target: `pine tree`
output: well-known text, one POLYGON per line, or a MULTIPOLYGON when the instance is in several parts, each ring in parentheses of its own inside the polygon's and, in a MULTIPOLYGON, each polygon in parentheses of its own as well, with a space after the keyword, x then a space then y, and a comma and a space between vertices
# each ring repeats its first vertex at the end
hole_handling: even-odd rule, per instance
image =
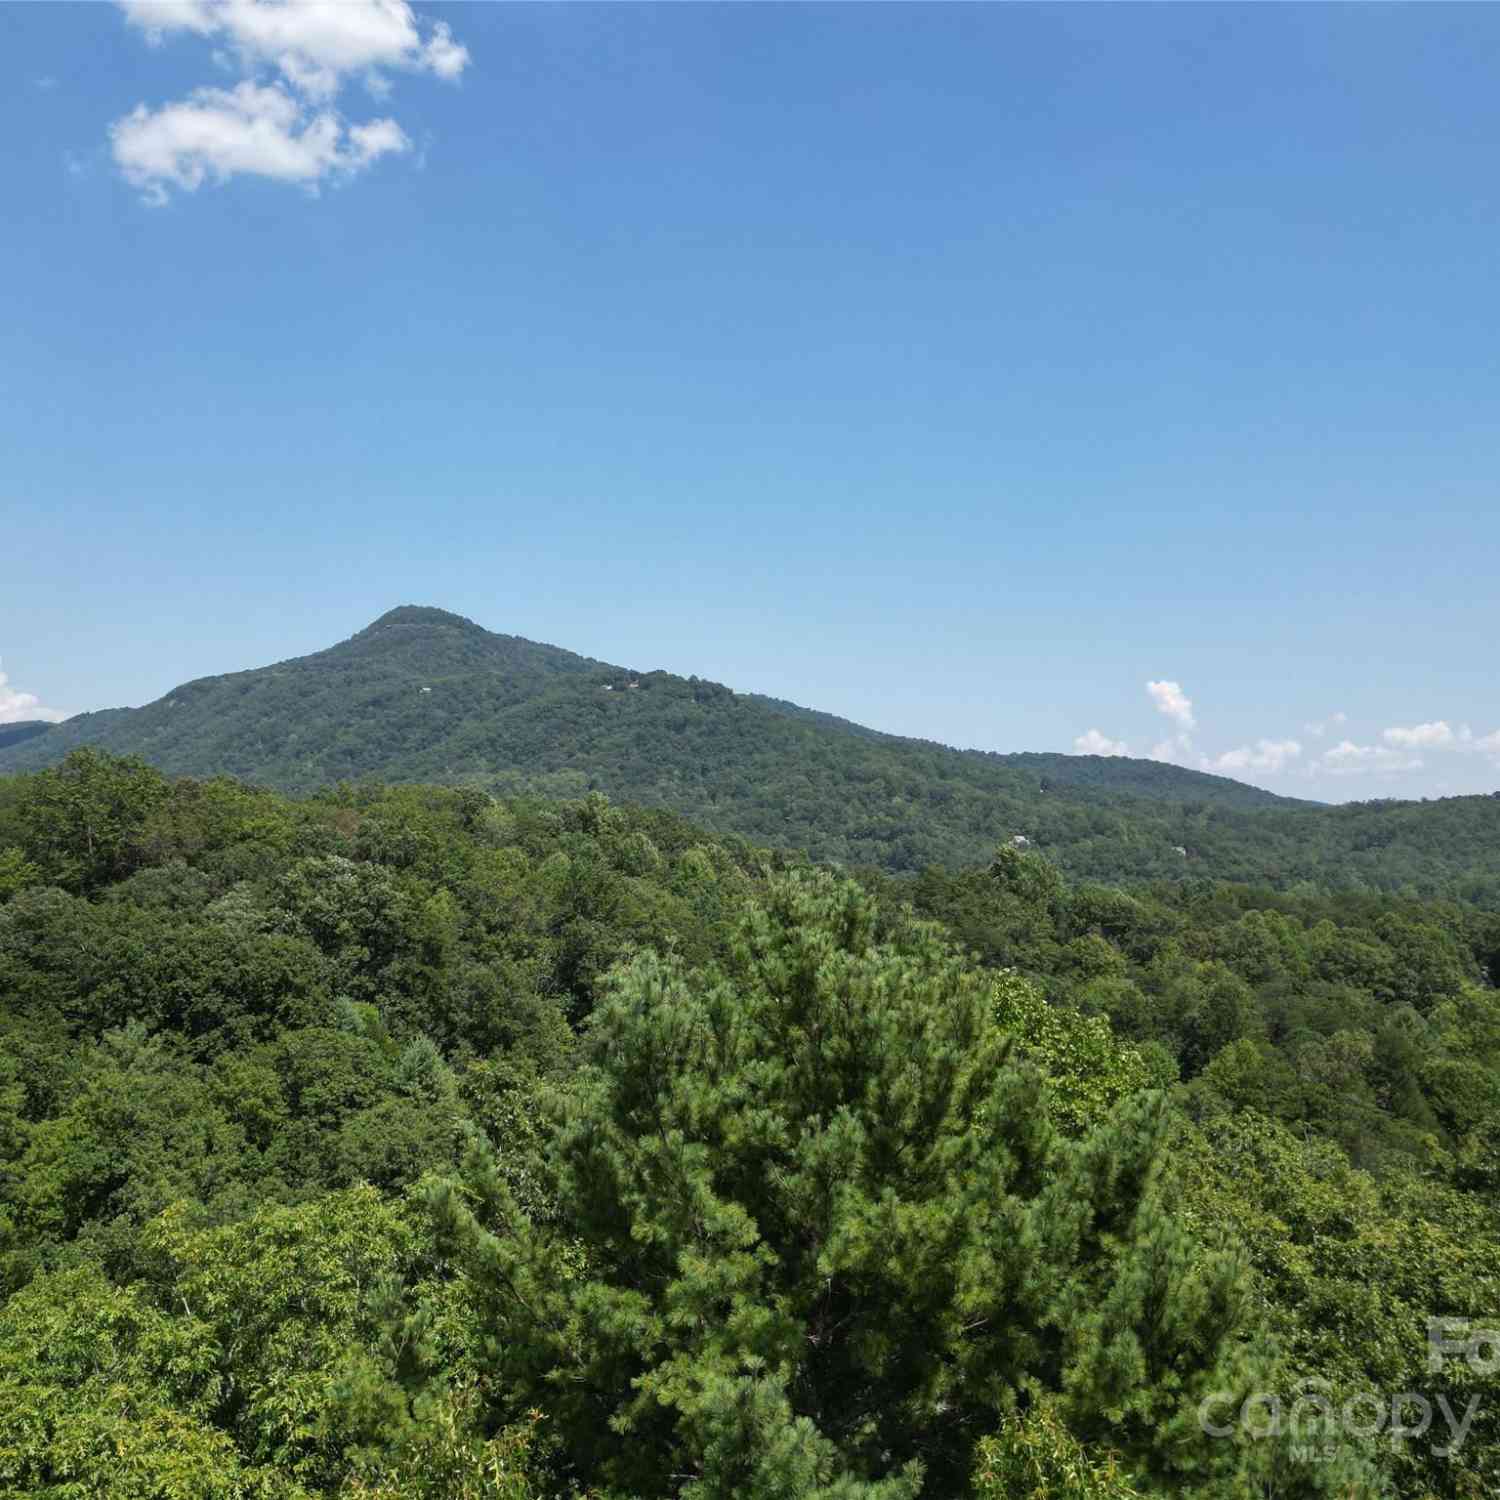
POLYGON ((930 927, 901 916, 882 931, 875 907, 854 885, 804 871, 775 881, 720 969, 693 972, 647 951, 615 973, 585 1030, 586 1065, 553 1126, 550 1154, 557 1219, 535 1223, 516 1205, 497 1162, 481 1147, 471 1154, 463 1186, 435 1189, 431 1201, 447 1250, 468 1272, 489 1327, 487 1358, 500 1422, 541 1407, 576 1481, 642 1497, 891 1500, 964 1491, 980 1439, 1044 1398, 1078 1438, 1117 1450, 1129 1471, 1166 1486, 1226 1477, 1239 1462, 1233 1443, 1205 1439, 1195 1407, 1208 1391, 1248 1392, 1253 1376, 1240 1339, 1244 1289, 1236 1262, 1190 1241, 1165 1212, 1159 1175, 1165 1114, 1156 1094, 1130 1096, 1077 1142, 1057 1133, 1037 1070, 1017 1057, 996 1018, 993 980, 967 966, 930 927))

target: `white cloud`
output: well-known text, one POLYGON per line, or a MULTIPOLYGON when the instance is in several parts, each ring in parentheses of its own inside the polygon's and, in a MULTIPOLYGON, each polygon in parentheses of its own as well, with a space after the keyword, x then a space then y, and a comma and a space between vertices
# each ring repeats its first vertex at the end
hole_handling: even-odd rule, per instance
POLYGON ((439 22, 435 26, 423 49, 423 57, 427 68, 441 78, 450 79, 458 78, 470 60, 470 55, 463 45, 455 41, 448 24, 439 22))
POLYGON ((1302 745, 1294 739, 1274 740, 1262 738, 1252 746, 1245 746, 1225 752, 1211 760, 1205 757, 1203 764, 1205 769, 1228 772, 1257 771, 1275 773, 1285 769, 1302 754, 1302 745))
POLYGON ((9 688, 7 674, 0 670, 0 724, 40 720, 59 722, 67 716, 61 711, 43 707, 36 695, 9 688))
POLYGON ((1086 733, 1075 738, 1074 749, 1077 754, 1108 756, 1124 756, 1128 754, 1128 747, 1125 741, 1110 739, 1096 728, 1091 728, 1086 733))
POLYGON ((211 7, 203 0, 121 0, 121 7, 125 12, 129 21, 144 30, 153 45, 159 45, 168 31, 189 30, 201 35, 210 35, 214 28, 211 16, 211 7))
POLYGON ((1407 750, 1451 747, 1457 738, 1447 721, 1433 721, 1409 727, 1397 727, 1387 728, 1382 731, 1382 738, 1388 745, 1407 750))
POLYGON ((1161 741, 1154 745, 1148 755, 1149 759, 1186 766, 1191 765, 1194 759, 1193 743, 1188 735, 1182 734, 1161 741))
MULTIPOLYGON (((1361 775, 1387 776, 1430 769, 1437 774, 1444 754, 1483 755, 1500 770, 1500 728, 1481 737, 1456 718, 1387 727, 1364 744, 1347 737, 1348 714, 1340 709, 1304 724, 1299 735, 1272 733, 1218 752, 1199 749, 1199 729, 1193 702, 1179 681, 1158 678, 1144 684, 1154 709, 1172 722, 1168 731, 1145 753, 1150 759, 1187 768, 1242 778, 1280 776, 1308 779, 1361 775)), ((1112 740, 1097 729, 1091 729, 1073 741, 1079 754, 1130 754, 1124 741, 1112 740)))
POLYGON ((156 204, 164 201, 169 187, 192 192, 206 181, 222 181, 237 174, 255 175, 315 188, 323 179, 351 176, 384 155, 406 151, 411 144, 393 119, 381 119, 350 128, 330 109, 312 114, 280 87, 244 81, 232 89, 198 88, 187 99, 152 110, 142 105, 110 127, 114 158, 128 180, 156 204))
POLYGON ((1177 722, 1186 730, 1192 730, 1196 725, 1191 701, 1184 692, 1180 684, 1174 681, 1148 681, 1146 688, 1158 711, 1177 722))
POLYGON ((1368 745, 1360 746, 1346 738, 1338 745, 1324 752, 1320 759, 1320 768, 1333 774, 1386 773, 1421 769, 1425 763, 1420 756, 1386 746, 1368 745))
POLYGON ((448 80, 460 76, 470 59, 445 22, 423 22, 405 0, 118 0, 129 21, 154 45, 182 33, 213 42, 213 61, 239 69, 247 76, 233 88, 199 87, 182 99, 153 108, 143 103, 109 127, 115 160, 123 174, 153 203, 164 203, 171 189, 190 192, 207 183, 245 174, 298 184, 314 192, 321 182, 346 179, 383 157, 408 152, 412 142, 392 117, 349 124, 333 105, 347 79, 357 76, 374 97, 384 99, 391 90, 384 69, 426 73, 448 80))
POLYGON ((260 66, 274 67, 299 93, 331 99, 347 75, 386 68, 430 72, 446 80, 458 77, 469 62, 468 50, 455 41, 447 23, 422 24, 406 0, 119 0, 129 22, 145 32, 149 41, 159 44, 170 33, 181 32, 222 41, 238 53, 248 71, 260 66))
POLYGON ((1323 720, 1311 722, 1304 725, 1304 732, 1313 737, 1323 737, 1330 729, 1339 728, 1347 722, 1347 714, 1341 711, 1336 711, 1323 720))
POLYGON ((402 153, 410 149, 410 141, 395 121, 389 118, 382 118, 349 128, 348 137, 353 156, 358 166, 364 166, 386 154, 402 153))

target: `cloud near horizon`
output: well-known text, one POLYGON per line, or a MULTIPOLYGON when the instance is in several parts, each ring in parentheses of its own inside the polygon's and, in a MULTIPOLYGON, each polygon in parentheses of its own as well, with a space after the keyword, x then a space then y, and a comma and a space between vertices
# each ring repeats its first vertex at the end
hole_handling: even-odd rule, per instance
POLYGON ((1190 766, 1195 764, 1196 753, 1190 736, 1183 734, 1158 741, 1151 749, 1147 758, 1171 764, 1190 766))
POLYGON ((1382 730, 1382 738, 1386 744, 1401 749, 1445 748, 1454 744, 1456 736, 1446 721, 1435 721, 1410 727, 1393 727, 1382 730))
POLYGON ((9 685, 8 675, 0 669, 0 725, 37 720, 60 722, 68 716, 65 712, 43 706, 39 698, 34 694, 13 689, 9 685))
POLYGON ((1324 752, 1319 761, 1321 769, 1336 775, 1418 770, 1423 768, 1425 763, 1422 757, 1400 749, 1377 745, 1359 745, 1346 738, 1339 744, 1324 752))
POLYGON ((1222 772, 1257 771, 1276 773, 1289 768, 1302 754, 1302 745, 1294 739, 1273 740, 1261 737, 1253 746, 1240 747, 1226 752, 1211 760, 1204 758, 1204 768, 1222 772))
POLYGON ((1125 756, 1129 754, 1128 744, 1122 740, 1112 740, 1096 728, 1092 728, 1074 739, 1073 745, 1076 753, 1086 755, 1113 756, 1125 756))
MULTIPOLYGON (((1303 742, 1293 737, 1268 735, 1215 755, 1199 751, 1190 730, 1197 728, 1192 701, 1180 682, 1164 679, 1147 681, 1146 692, 1156 710, 1179 724, 1179 730, 1153 745, 1146 758, 1193 769, 1234 776, 1318 776, 1389 775, 1425 769, 1432 751, 1487 755, 1500 771, 1500 728, 1482 737, 1463 724, 1456 727, 1446 719, 1382 728, 1375 743, 1361 744, 1348 737, 1308 757, 1303 742)), ((1075 753, 1122 756, 1130 753, 1126 740, 1111 738, 1098 728, 1091 728, 1072 742, 1075 753)), ((1349 715, 1339 711, 1303 726, 1304 732, 1316 739, 1347 724, 1349 715)))
POLYGON ((172 190, 191 193, 204 184, 246 175, 295 184, 314 194, 322 183, 346 181, 383 157, 410 152, 412 141, 397 121, 388 115, 352 124, 333 106, 347 79, 358 76, 372 96, 383 99, 391 92, 387 71, 424 72, 448 81, 460 77, 470 58, 445 22, 422 23, 404 0, 118 0, 128 20, 153 46, 181 34, 216 43, 215 61, 233 60, 245 77, 233 87, 199 86, 181 99, 154 107, 143 103, 108 127, 113 156, 124 177, 152 204, 165 204, 172 190))

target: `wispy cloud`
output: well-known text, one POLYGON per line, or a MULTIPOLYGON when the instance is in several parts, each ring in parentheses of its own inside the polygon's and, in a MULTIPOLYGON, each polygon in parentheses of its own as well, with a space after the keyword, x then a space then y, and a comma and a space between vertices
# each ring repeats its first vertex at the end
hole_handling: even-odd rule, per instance
POLYGON ((15 723, 36 720, 55 722, 63 720, 67 715, 62 711, 43 706, 40 699, 34 694, 10 688, 8 675, 0 670, 0 723, 15 723))
POLYGON ((234 87, 201 86, 182 99, 157 106, 141 104, 109 127, 115 164, 150 203, 163 204, 173 190, 191 193, 206 183, 247 175, 296 184, 314 193, 322 183, 347 180, 384 157, 411 151, 411 139, 393 117, 350 123, 334 105, 347 79, 359 77, 373 96, 384 98, 390 91, 389 71, 420 72, 455 80, 469 63, 469 55, 444 22, 423 22, 403 0, 119 0, 129 22, 155 46, 182 34, 211 43, 213 61, 239 69, 245 77, 234 87))
POLYGON ((1321 738, 1331 730, 1340 728, 1347 723, 1348 715, 1342 711, 1336 711, 1322 720, 1306 723, 1303 727, 1304 732, 1310 736, 1317 738, 1321 738))
POLYGON ((1486 735, 1476 735, 1468 725, 1462 725, 1457 731, 1451 748, 1462 753, 1472 754, 1476 753, 1492 757, 1496 760, 1496 764, 1500 767, 1500 728, 1486 735))

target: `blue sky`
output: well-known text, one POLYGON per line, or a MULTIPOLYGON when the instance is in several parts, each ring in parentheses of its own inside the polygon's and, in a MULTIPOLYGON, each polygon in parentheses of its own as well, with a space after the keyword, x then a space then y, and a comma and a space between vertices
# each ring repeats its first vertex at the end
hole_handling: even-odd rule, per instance
POLYGON ((0 7, 4 317, 0 319, 0 718, 147 702, 183 680, 301 654, 345 637, 397 602, 427 603, 625 665, 700 674, 899 732, 999 750, 1126 746, 1308 797, 1435 795, 1500 787, 1496 668, 1500 458, 1500 11, 1493 7, 416 6, 378 0, 328 7, 193 3, 0 7))

